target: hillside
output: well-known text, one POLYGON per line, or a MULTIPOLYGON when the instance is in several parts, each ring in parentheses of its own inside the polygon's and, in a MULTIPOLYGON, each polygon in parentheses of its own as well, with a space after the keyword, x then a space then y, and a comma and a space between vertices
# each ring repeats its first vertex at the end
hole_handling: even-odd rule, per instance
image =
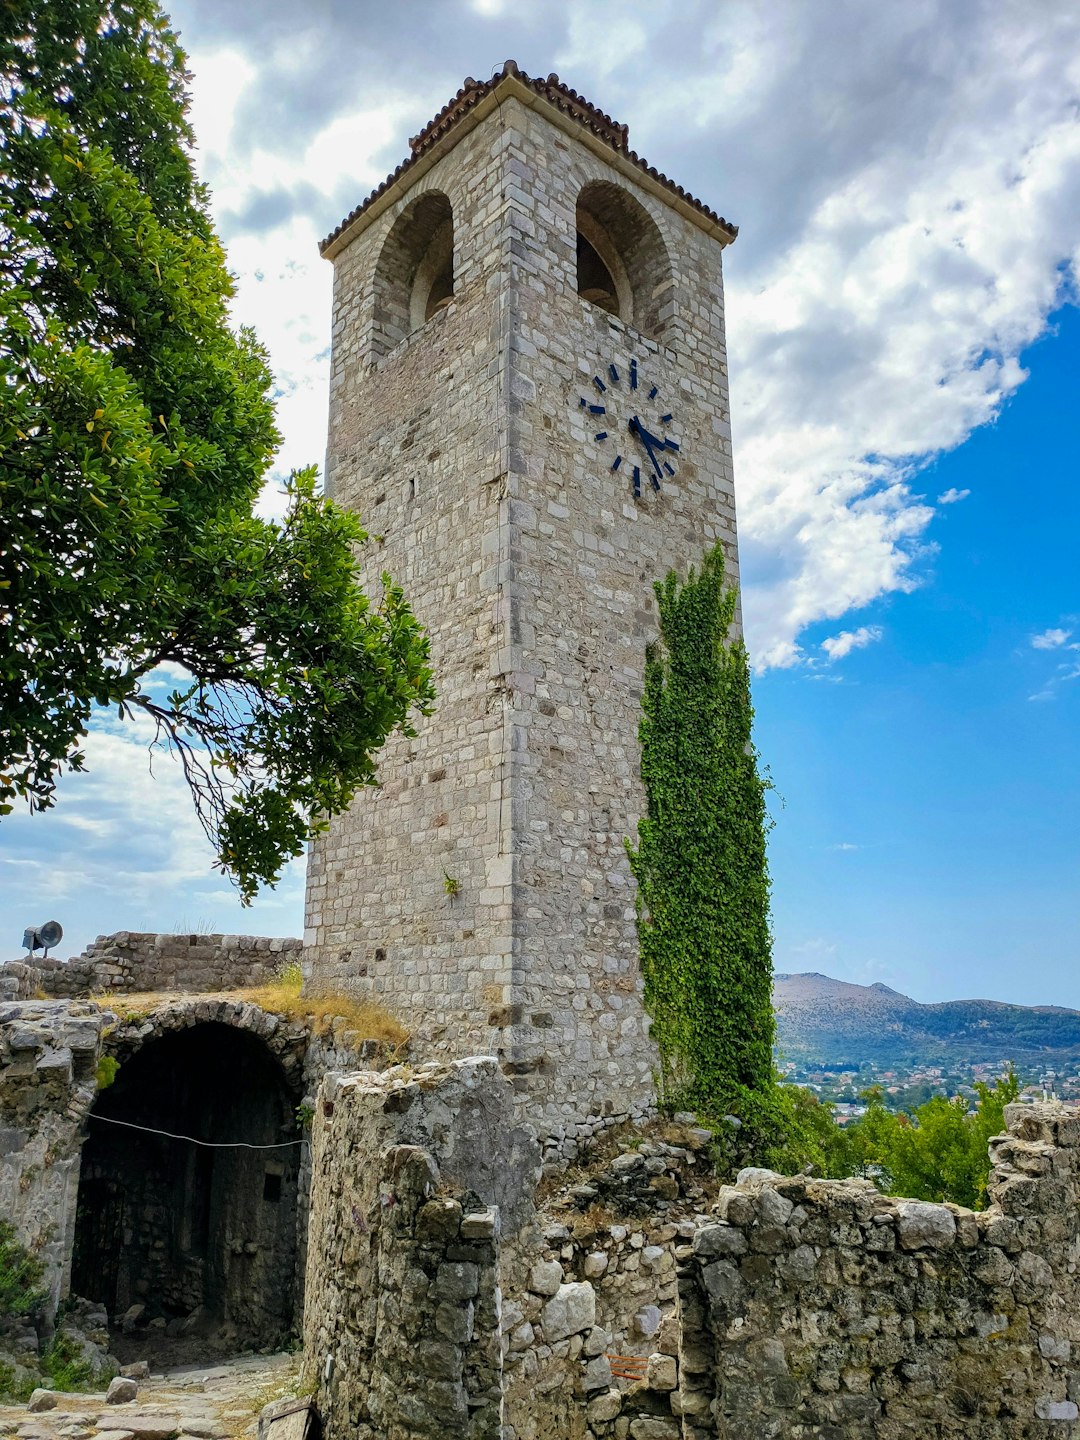
POLYGON ((859 986, 816 973, 775 975, 774 1000, 777 1016, 777 1046, 783 1057, 801 1063, 839 1064, 872 1061, 879 1066, 909 1066, 919 1063, 973 1064, 980 1062, 1012 1061, 1023 1068, 1041 1067, 1074 1073, 1080 1064, 1080 1011, 1056 1007, 1027 1007, 986 1000, 963 1000, 924 1005, 882 984, 859 986))

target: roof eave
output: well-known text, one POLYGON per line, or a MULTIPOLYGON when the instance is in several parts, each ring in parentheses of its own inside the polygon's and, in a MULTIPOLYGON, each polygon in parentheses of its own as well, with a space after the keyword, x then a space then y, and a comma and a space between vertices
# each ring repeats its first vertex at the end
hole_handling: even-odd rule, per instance
POLYGON ((615 148, 522 81, 516 74, 504 75, 497 84, 451 126, 446 133, 419 154, 404 163, 394 180, 364 205, 351 221, 345 222, 319 246, 323 258, 333 260, 459 142, 498 107, 511 99, 543 113, 545 118, 593 152, 637 186, 651 194, 724 247, 733 242, 738 233, 737 227, 713 218, 650 172, 648 166, 615 148))

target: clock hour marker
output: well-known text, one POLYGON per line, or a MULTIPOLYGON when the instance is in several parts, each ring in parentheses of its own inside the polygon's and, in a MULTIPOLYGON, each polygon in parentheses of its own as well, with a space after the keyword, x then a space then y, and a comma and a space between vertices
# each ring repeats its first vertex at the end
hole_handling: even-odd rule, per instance
POLYGON ((637 362, 635 358, 630 361, 629 373, 630 375, 630 389, 636 389, 638 384, 637 369, 637 362))
POLYGON ((621 454, 616 456, 610 468, 614 471, 618 470, 622 462, 622 458, 621 454))
POLYGON ((607 388, 602 379, 598 375, 594 377, 593 382, 600 393, 606 393, 607 388))
POLYGON ((633 486, 635 498, 640 498, 641 494, 640 467, 635 465, 633 469, 633 486))
POLYGON ((591 414, 598 415, 606 413, 606 407, 602 405, 589 404, 588 409, 591 414))
POLYGON ((661 421, 666 424, 671 422, 672 418, 672 413, 667 413, 660 417, 661 421))
POLYGON ((658 387, 654 386, 649 391, 648 399, 652 400, 657 396, 658 392, 658 387))
POLYGON ((661 488, 659 479, 655 475, 651 475, 650 480, 654 491, 659 492, 661 488))
POLYGON ((674 471, 671 465, 665 460, 663 467, 669 476, 674 476, 674 471))
POLYGON ((594 438, 596 441, 600 441, 606 439, 608 432, 604 431, 595 433, 594 438))
POLYGON ((619 383, 619 373, 614 363, 610 363, 608 368, 611 379, 613 383, 619 383))
POLYGON ((665 448, 673 452, 679 452, 680 448, 679 443, 671 439, 665 439, 665 448))

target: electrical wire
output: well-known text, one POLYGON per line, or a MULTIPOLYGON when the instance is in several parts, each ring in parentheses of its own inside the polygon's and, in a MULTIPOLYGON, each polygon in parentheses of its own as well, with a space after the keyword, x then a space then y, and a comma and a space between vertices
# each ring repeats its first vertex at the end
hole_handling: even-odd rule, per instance
POLYGON ((188 1142, 206 1148, 245 1148, 251 1150, 266 1150, 299 1146, 305 1143, 303 1139, 265 1144, 254 1144, 246 1142, 209 1142, 190 1136, 182 1135, 105 1116, 91 1113, 90 1119, 165 1137, 188 1142))

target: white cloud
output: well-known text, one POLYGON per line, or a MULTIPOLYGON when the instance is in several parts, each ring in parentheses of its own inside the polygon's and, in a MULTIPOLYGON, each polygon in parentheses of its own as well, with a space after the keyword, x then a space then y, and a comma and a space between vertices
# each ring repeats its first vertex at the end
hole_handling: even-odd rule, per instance
POLYGON ((142 717, 122 723, 109 716, 90 732, 86 743, 87 771, 62 776, 55 808, 37 815, 17 810, 4 821, 5 863, 11 872, 0 871, 0 909, 22 925, 54 913, 65 927, 64 953, 75 953, 96 933, 124 929, 165 929, 181 914, 228 933, 299 933, 304 862, 293 863, 276 891, 268 891, 249 910, 243 908, 230 884, 213 870, 212 851, 196 819, 179 764, 159 749, 151 760, 148 747, 153 727, 142 717))
POLYGON ((1038 650, 1049 650, 1058 649, 1068 644, 1071 638, 1073 631, 1063 628, 1050 628, 1031 637, 1031 647, 1038 650))
POLYGON ((854 650, 865 647, 880 639, 883 633, 882 627, 875 625, 860 627, 853 631, 843 631, 824 640, 820 647, 827 655, 830 661, 836 661, 846 656, 854 650))
POLYGON ((941 505, 951 505, 959 502, 969 497, 971 493, 969 488, 960 489, 955 487, 951 487, 937 496, 937 503, 941 505))
POLYGON ((853 852, 858 851, 861 847, 856 844, 848 842, 840 842, 830 845, 828 848, 833 851, 842 852, 853 852))
POLYGON ((1049 628, 1030 637, 1030 644, 1033 649, 1054 654, 1059 657, 1052 673, 1040 690, 1028 697, 1030 701, 1044 702, 1056 699, 1061 687, 1080 677, 1080 640, 1074 639, 1075 629, 1060 626, 1049 628))

